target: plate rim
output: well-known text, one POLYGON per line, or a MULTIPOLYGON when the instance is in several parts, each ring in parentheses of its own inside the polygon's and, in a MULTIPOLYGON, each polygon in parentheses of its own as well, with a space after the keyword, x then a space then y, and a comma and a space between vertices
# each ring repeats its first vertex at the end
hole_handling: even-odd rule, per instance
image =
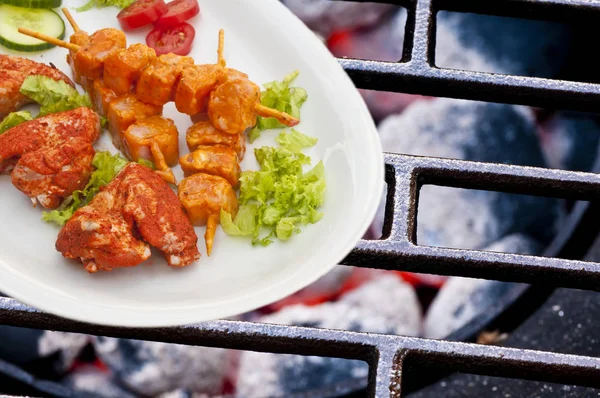
POLYGON ((373 164, 372 180, 366 182, 370 187, 366 202, 369 207, 348 243, 339 249, 340 254, 329 265, 320 267, 319 272, 305 274, 301 281, 284 278, 272 284, 260 294, 249 294, 253 299, 249 301, 247 295, 235 297, 225 311, 213 309, 222 306, 225 300, 218 304, 205 304, 209 309, 203 309, 203 315, 199 317, 193 308, 199 308, 204 305, 183 306, 177 312, 167 308, 159 309, 102 307, 88 302, 78 302, 74 307, 72 299, 51 294, 51 289, 46 288, 36 292, 39 283, 32 279, 24 280, 20 275, 10 270, 13 266, 2 260, 4 267, 0 267, 0 290, 14 299, 41 311, 72 320, 104 326, 129 327, 171 327, 233 317, 259 308, 289 296, 315 282, 343 261, 368 230, 376 214, 383 197, 385 168, 384 155, 376 125, 362 96, 344 69, 319 38, 290 10, 278 0, 238 0, 277 16, 281 25, 296 32, 303 30, 312 51, 316 53, 329 70, 338 69, 336 80, 345 81, 343 87, 356 107, 353 111, 367 128, 364 135, 368 137, 365 142, 373 153, 374 159, 379 165, 373 164), (282 289, 277 287, 283 283, 293 283, 293 288, 282 289), (211 315, 218 312, 217 316, 211 315))

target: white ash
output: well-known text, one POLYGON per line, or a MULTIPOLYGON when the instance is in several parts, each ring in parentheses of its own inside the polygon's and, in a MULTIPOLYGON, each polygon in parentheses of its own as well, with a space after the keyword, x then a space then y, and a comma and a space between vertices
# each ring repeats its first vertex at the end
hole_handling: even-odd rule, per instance
MULTIPOLYGON (((413 287, 396 277, 388 274, 369 282, 358 288, 342 296, 339 301, 327 303, 311 307, 300 305, 290 306, 274 314, 263 317, 262 322, 279 324, 380 333, 387 333, 411 336, 419 335, 421 328, 421 309, 413 287)), ((258 397, 288 397, 294 394, 333 386, 338 383, 355 379, 365 379, 369 373, 366 362, 334 358, 249 352, 242 352, 237 384, 237 393, 239 397, 249 398, 258 397)))
POLYGON ((600 139, 600 119, 594 115, 576 113, 574 112, 560 112, 555 115, 544 123, 540 139, 545 156, 548 163, 552 168, 582 171, 590 171, 593 165, 594 160, 598 154, 598 146, 600 139))
POLYGON ((496 73, 500 73, 504 70, 502 67, 492 63, 491 60, 487 60, 481 52, 471 48, 465 47, 457 35, 457 27, 450 21, 446 21, 438 18, 438 23, 436 27, 436 40, 435 65, 441 68, 446 68, 460 70, 496 73))
POLYGON ((122 387, 118 385, 110 373, 102 371, 92 366, 76 371, 66 376, 62 382, 66 387, 76 391, 77 395, 81 394, 88 393, 95 397, 102 398, 133 398, 137 396, 127 391, 122 387))
MULTIPOLYGON (((439 339, 446 337, 466 324, 485 311, 505 294, 515 284, 481 279, 458 277, 450 277, 439 291, 428 310, 424 321, 424 337, 439 339)), ((486 251, 534 255, 541 253, 542 246, 534 240, 522 234, 513 234, 506 237, 485 248, 486 251)))
POLYGON ((137 394, 152 396, 171 391, 177 388, 183 388, 194 392, 214 394, 220 391, 227 365, 226 350, 220 349, 142 341, 99 337, 94 340, 94 346, 99 357, 112 370, 119 381, 137 394))
POLYGON ((386 4, 368 3, 344 2, 325 0, 283 0, 284 4, 306 24, 309 28, 326 37, 336 30, 345 29, 365 28, 375 25, 388 13, 398 7, 386 4))
POLYGON ((564 25, 552 22, 528 20, 464 13, 442 11, 437 14, 435 63, 437 67, 472 71, 544 77, 555 77, 568 58, 571 30, 564 25))
POLYGON ((49 331, 45 331, 38 340, 38 352, 41 357, 49 356, 57 352, 60 352, 60 362, 56 365, 60 371, 65 371, 70 368, 74 361, 86 345, 91 342, 91 337, 83 334, 49 331))
MULTIPOLYGON (((536 134, 533 115, 528 108, 510 105, 439 98, 432 100, 414 102, 401 114, 388 117, 379 124, 379 133, 384 151, 404 154, 534 166, 545 166, 544 160, 536 134)), ((417 223, 417 242, 424 245, 478 249, 510 233, 526 232, 541 240, 551 239, 558 211, 558 201, 545 198, 507 194, 498 192, 458 189, 425 185, 421 191, 417 223)), ((382 200, 378 213, 372 224, 373 233, 381 232, 383 225, 383 209, 386 200, 382 200)))

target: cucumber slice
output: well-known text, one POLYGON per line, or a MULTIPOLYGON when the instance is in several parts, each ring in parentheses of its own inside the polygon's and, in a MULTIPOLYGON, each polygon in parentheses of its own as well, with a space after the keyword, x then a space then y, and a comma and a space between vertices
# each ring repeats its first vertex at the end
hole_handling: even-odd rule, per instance
POLYGON ((43 8, 47 9, 60 7, 62 4, 62 0, 0 0, 0 4, 5 4, 27 8, 43 8))
POLYGON ((39 8, 34 9, 4 5, 0 5, 0 44, 10 49, 18 51, 29 52, 39 51, 55 47, 53 45, 31 37, 22 34, 18 32, 18 27, 24 27, 59 39, 63 39, 65 35, 65 25, 63 20, 57 13, 52 10, 39 8))

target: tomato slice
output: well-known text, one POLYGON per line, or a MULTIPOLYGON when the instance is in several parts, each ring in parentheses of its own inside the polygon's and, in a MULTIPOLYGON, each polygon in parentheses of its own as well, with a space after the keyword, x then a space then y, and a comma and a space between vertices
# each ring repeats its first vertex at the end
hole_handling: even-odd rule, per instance
POLYGON ((200 8, 197 0, 175 0, 167 4, 168 9, 167 12, 160 16, 154 23, 155 26, 164 28, 169 27, 173 27, 182 22, 189 20, 200 12, 200 8))
POLYGON ((193 40, 195 36, 195 30, 190 24, 183 22, 176 26, 165 28, 157 27, 150 32, 146 38, 146 44, 150 47, 154 49, 157 55, 161 55, 171 53, 178 55, 186 55, 190 53, 193 40))
POLYGON ((123 30, 129 30, 138 28, 150 24, 155 21, 168 10, 167 6, 163 0, 137 0, 125 9, 121 10, 117 16, 117 18, 123 30))

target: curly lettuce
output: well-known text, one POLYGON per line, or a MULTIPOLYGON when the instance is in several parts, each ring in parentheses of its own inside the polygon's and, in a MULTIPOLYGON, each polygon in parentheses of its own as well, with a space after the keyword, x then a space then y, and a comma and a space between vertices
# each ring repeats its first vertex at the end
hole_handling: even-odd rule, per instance
POLYGON ((135 2, 135 0, 90 0, 82 6, 74 9, 78 12, 88 11, 93 8, 102 8, 111 6, 123 9, 135 2))
POLYGON ((26 121, 32 120, 32 116, 30 112, 26 111, 21 111, 17 112, 13 112, 8 114, 0 123, 0 135, 6 131, 11 128, 16 126, 26 121))
POLYGON ((54 223, 60 226, 64 225, 80 207, 87 205, 103 186, 107 185, 129 162, 126 158, 119 154, 112 155, 109 151, 95 153, 92 164, 95 169, 92 173, 88 182, 84 188, 75 192, 63 202, 59 208, 51 211, 44 212, 42 216, 43 221, 54 223))
POLYGON ((37 117, 39 117, 54 113, 75 109, 84 106, 92 109, 91 99, 88 94, 80 94, 77 90, 61 80, 55 80, 46 76, 40 75, 30 75, 24 81, 19 92, 33 100, 41 106, 40 111, 37 117))
POLYGON ((301 226, 317 223, 324 215, 318 210, 324 201, 326 186, 324 164, 320 161, 308 171, 304 171, 304 167, 310 165, 311 158, 300 151, 304 148, 316 145, 317 139, 293 130, 289 133, 283 132, 278 136, 279 148, 264 146, 253 150, 261 169, 254 171, 244 171, 240 178, 239 209, 234 219, 229 212, 221 210, 220 219, 223 230, 230 236, 252 237, 252 245, 267 246, 272 243, 274 238, 284 241, 301 232, 301 226))
MULTIPOLYGON (((299 74, 299 71, 295 71, 284 77, 283 81, 272 81, 263 85, 266 90, 261 92, 261 104, 268 107, 287 113, 296 118, 300 118, 300 108, 307 99, 308 95, 305 89, 298 87, 290 87, 290 85, 296 78, 299 74)), ((264 118, 258 115, 256 125, 249 133, 249 140, 251 143, 260 137, 262 131, 270 129, 276 129, 286 127, 274 118, 264 118)))

